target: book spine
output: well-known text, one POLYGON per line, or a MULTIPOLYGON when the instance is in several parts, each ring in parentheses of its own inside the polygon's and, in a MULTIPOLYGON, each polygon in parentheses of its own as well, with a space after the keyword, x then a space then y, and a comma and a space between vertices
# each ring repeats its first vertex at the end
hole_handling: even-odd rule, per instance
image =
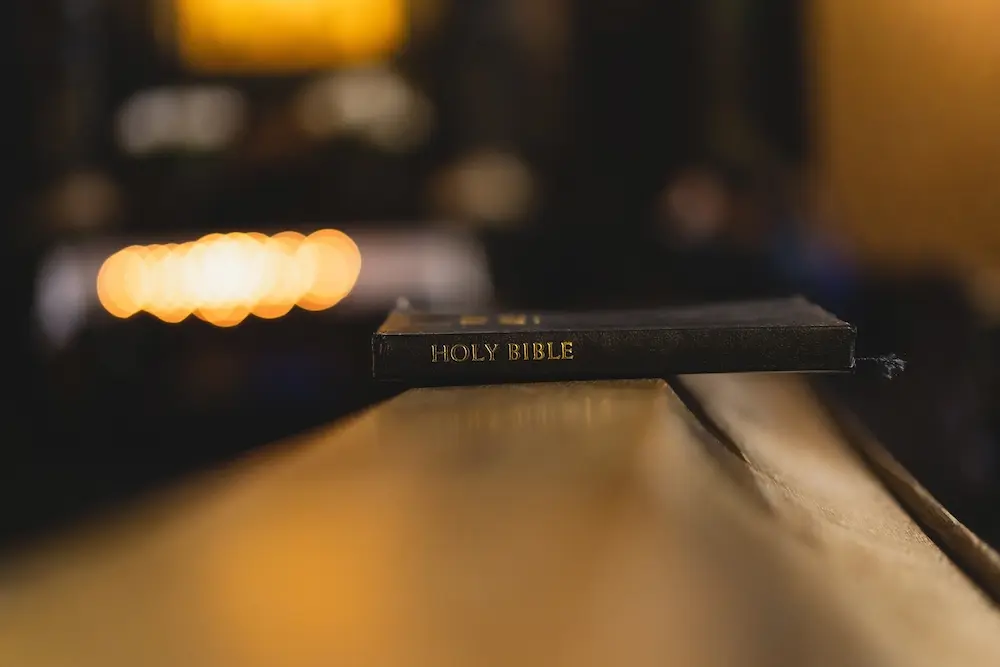
POLYGON ((377 380, 430 383, 483 383, 521 381, 656 377, 687 373, 791 371, 849 372, 854 364, 854 331, 848 327, 744 327, 730 328, 667 330, 634 329, 630 330, 532 331, 416 334, 376 334, 373 340, 373 375, 377 380))

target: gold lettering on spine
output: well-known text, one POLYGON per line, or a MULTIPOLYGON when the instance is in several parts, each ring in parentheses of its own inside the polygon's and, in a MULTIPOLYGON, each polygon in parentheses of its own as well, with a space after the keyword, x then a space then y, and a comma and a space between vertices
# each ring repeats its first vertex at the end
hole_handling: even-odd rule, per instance
MULTIPOLYGON (((557 361, 574 359, 574 343, 570 341, 539 341, 537 342, 507 343, 506 361, 557 361)), ((457 363, 472 362, 493 362, 502 360, 499 354, 500 343, 459 343, 450 345, 431 345, 431 363, 453 362, 457 363)))

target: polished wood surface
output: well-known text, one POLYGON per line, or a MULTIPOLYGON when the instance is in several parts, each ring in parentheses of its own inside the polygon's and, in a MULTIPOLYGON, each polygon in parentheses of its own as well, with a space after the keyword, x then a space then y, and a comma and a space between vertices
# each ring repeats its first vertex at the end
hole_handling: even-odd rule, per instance
POLYGON ((115 521, 57 541, 0 566, 0 664, 26 667, 389 665, 886 665, 1000 665, 1000 615, 901 509, 848 445, 806 383, 793 375, 685 377, 681 391, 694 413, 661 381, 553 384, 414 390, 342 424, 289 441, 132 510, 115 521))

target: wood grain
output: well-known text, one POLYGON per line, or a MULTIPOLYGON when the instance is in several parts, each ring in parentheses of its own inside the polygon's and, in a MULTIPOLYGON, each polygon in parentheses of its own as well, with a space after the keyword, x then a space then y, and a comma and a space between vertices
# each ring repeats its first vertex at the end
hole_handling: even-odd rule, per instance
POLYGON ((1000 616, 923 534, 841 440, 807 386, 788 376, 686 377, 685 384, 740 451, 734 453, 711 435, 663 381, 548 384, 413 390, 354 419, 274 447, 81 534, 66 537, 0 567, 0 664, 21 667, 411 665, 881 665, 1000 665, 1000 616))

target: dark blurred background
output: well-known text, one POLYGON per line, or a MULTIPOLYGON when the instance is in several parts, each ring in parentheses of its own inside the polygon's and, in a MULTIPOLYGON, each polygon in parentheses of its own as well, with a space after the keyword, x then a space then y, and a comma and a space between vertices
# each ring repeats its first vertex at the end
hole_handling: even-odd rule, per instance
POLYGON ((860 327, 862 355, 896 352, 911 363, 900 379, 841 378, 835 387, 891 449, 957 516, 992 542, 1000 541, 997 432, 1000 278, 1000 4, 990 0, 944 3, 937 0, 697 0, 11 0, 4 7, 4 211, 13 279, 8 414, 3 417, 0 541, 10 545, 100 514, 180 477, 363 408, 388 394, 368 381, 371 332, 400 297, 420 306, 463 311, 490 308, 611 308, 803 293, 860 327))

